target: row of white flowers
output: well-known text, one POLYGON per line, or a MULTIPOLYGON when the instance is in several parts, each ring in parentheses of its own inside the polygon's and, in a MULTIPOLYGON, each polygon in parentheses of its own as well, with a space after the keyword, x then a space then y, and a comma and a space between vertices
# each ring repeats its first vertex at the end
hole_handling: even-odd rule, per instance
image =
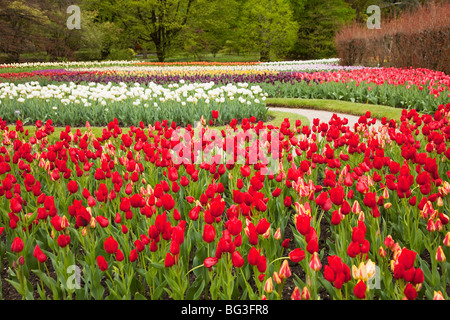
POLYGON ((367 68, 363 66, 342 66, 328 61, 325 63, 320 63, 314 62, 306 63, 300 62, 270 63, 266 63, 250 65, 209 65, 205 66, 195 65, 189 65, 181 66, 169 65, 165 66, 147 65, 112 66, 93 68, 85 68, 73 69, 79 71, 108 71, 143 74, 148 73, 185 74, 232 73, 256 73, 279 72, 307 72, 324 71, 349 70, 367 68))
POLYGON ((81 68, 98 67, 111 66, 132 65, 136 63, 136 61, 129 61, 125 60, 121 61, 117 60, 106 60, 104 61, 81 61, 59 62, 32 62, 18 63, 4 64, 0 64, 0 68, 59 68, 81 68))
POLYGON ((153 83, 146 85, 142 85, 138 83, 128 85, 124 83, 114 84, 110 83, 106 84, 94 83, 85 84, 65 83, 57 85, 51 84, 43 86, 35 81, 22 84, 8 83, 0 83, 0 104, 2 100, 16 100, 17 102, 24 103, 28 100, 33 99, 39 99, 49 102, 55 98, 65 105, 73 103, 78 104, 83 104, 87 107, 96 102, 105 106, 109 103, 120 102, 128 100, 132 100, 134 105, 138 105, 152 102, 155 107, 162 103, 169 101, 173 101, 185 105, 188 103, 197 103, 200 101, 207 103, 214 101, 218 103, 223 103, 227 100, 237 100, 244 104, 255 104, 263 103, 268 95, 263 92, 260 86, 251 86, 247 83, 230 84, 218 86, 214 82, 204 83, 177 83, 164 86, 153 83))
POLYGON ((39 62, 27 63, 5 64, 0 64, 0 68, 33 68, 40 69, 45 68, 76 69, 83 70, 88 69, 103 70, 113 68, 116 70, 135 70, 139 71, 152 70, 182 70, 186 71, 195 70, 255 70, 259 71, 263 70, 272 71, 299 70, 314 70, 334 68, 343 68, 338 65, 339 59, 334 58, 330 59, 286 61, 270 62, 266 62, 258 64, 226 65, 212 65, 206 66, 188 65, 184 66, 168 65, 152 65, 148 66, 135 64, 139 61, 91 61, 81 62, 77 61, 73 62, 39 62))

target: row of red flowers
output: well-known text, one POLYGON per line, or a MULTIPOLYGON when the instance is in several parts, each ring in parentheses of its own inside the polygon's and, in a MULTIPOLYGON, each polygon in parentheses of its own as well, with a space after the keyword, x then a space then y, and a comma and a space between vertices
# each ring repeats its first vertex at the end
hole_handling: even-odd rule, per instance
POLYGON ((236 121, 209 140, 210 128, 185 128, 184 135, 175 135, 177 124, 164 121, 145 127, 143 123, 126 132, 114 121, 104 128, 101 136, 92 135, 89 124, 84 132, 67 127, 56 136, 51 121, 37 123, 33 132, 25 130, 19 120, 14 129, 1 122, 2 144, 0 148, 0 196, 6 200, 1 207, 0 238, 10 269, 8 282, 26 298, 57 298, 111 298, 115 299, 152 298, 196 299, 202 296, 214 299, 269 299, 286 298, 283 288, 288 278, 295 283, 295 290, 287 294, 291 299, 319 299, 322 287, 332 299, 386 299, 447 298, 448 274, 447 258, 450 242, 448 211, 450 140, 450 105, 441 105, 435 114, 420 116, 414 110, 404 111, 401 123, 382 118, 378 125, 368 112, 352 129, 346 121, 335 116, 326 124, 316 119, 311 127, 285 120, 279 128, 244 118, 239 129, 236 121), (191 161, 177 162, 176 156, 187 158, 176 147, 181 141, 202 147, 188 156, 191 161), (268 155, 276 164, 270 167, 263 157, 251 163, 252 156, 275 141, 268 155), (224 147, 250 131, 259 138, 229 149, 224 147), (232 162, 227 162, 220 150, 231 151, 232 162), (40 281, 34 284, 29 281, 30 274, 35 274, 40 281), (269 139, 263 141, 259 135, 267 129, 269 139), (79 278, 73 276, 74 270, 80 270, 79 278), (298 266, 303 273, 291 271, 298 266), (321 241, 322 234, 330 235, 321 241))

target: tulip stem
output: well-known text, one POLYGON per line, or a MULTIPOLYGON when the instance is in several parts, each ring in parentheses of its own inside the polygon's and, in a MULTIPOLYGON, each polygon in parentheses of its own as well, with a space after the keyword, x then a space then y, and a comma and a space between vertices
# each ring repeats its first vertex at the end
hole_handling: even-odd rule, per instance
POLYGON ((446 287, 446 278, 447 270, 445 261, 443 262, 442 263, 442 268, 441 266, 442 271, 443 281, 443 289, 444 287, 443 293, 447 301, 448 299, 448 297, 446 287))
POLYGON ((186 273, 184 277, 185 277, 191 272, 199 268, 204 267, 204 264, 200 264, 202 265, 199 265, 191 269, 186 273))
POLYGON ((281 258, 277 258, 270 262, 269 265, 269 266, 275 262, 280 260, 289 259, 289 257, 279 257, 281 258))
POLYGON ((248 293, 250 294, 251 290, 250 292, 251 288, 249 286, 248 282, 247 281, 243 272, 242 268, 239 268, 241 272, 243 279, 247 288, 248 293))

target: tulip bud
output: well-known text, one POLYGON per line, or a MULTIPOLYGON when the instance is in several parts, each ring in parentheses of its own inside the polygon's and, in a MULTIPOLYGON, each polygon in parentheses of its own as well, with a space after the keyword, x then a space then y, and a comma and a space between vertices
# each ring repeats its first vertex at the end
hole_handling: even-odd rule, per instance
POLYGON ((443 226, 442 221, 438 218, 435 223, 435 229, 439 232, 443 230, 443 226))
POLYGON ((429 232, 433 232, 437 230, 436 229, 434 221, 430 218, 428 221, 427 225, 427 229, 429 232))
POLYGON ((386 203, 385 202, 384 207, 386 210, 390 208, 391 206, 392 208, 392 203, 386 203))
POLYGON ((307 287, 304 287, 302 291, 302 292, 301 296, 303 300, 309 300, 310 298, 310 293, 307 287))
POLYGON ((445 299, 442 294, 441 291, 434 291, 433 301, 434 300, 445 300, 445 299))
POLYGON ((291 270, 289 266, 288 260, 284 260, 280 268, 279 273, 281 279, 289 278, 291 275, 291 270))
POLYGON ((70 225, 66 216, 63 216, 62 220, 61 221, 61 228, 64 229, 68 228, 70 225))
POLYGON ((450 231, 448 232, 447 233, 443 241, 443 244, 448 247, 450 247, 450 231))
POLYGON ((361 212, 361 208, 358 201, 356 199, 353 203, 352 208, 352 212, 356 214, 359 214, 361 212))
POLYGON ((281 278, 279 274, 277 273, 279 272, 274 271, 273 274, 273 280, 274 280, 277 285, 278 283, 278 285, 283 283, 283 278, 281 278))
POLYGON ((93 230, 96 226, 96 221, 94 217, 91 217, 90 224, 90 226, 93 230))
POLYGON ((270 226, 264 234, 262 234, 262 236, 264 239, 268 239, 270 237, 271 231, 271 229, 270 226))
POLYGON ((364 222, 365 220, 365 215, 363 211, 362 210, 359 214, 358 219, 358 221, 360 221, 364 222))
POLYGON ((275 233, 274 235, 274 239, 276 240, 280 240, 281 238, 281 232, 280 228, 278 228, 275 233))
POLYGON ((311 258, 309 265, 310 268, 315 271, 319 271, 322 267, 322 265, 320 261, 319 256, 317 252, 314 252, 311 258))
POLYGON ((389 249, 392 251, 393 251, 395 243, 395 242, 392 237, 393 236, 389 235, 385 238, 384 243, 384 245, 389 249))
POLYGON ((83 227, 82 231, 82 235, 84 238, 87 234, 87 230, 86 227, 83 227))
POLYGON ((436 261, 440 262, 444 262, 446 261, 446 257, 443 251, 443 248, 440 246, 438 246, 436 253, 435 260, 436 258, 436 261))
POLYGON ((291 300, 301 300, 301 295, 298 287, 296 286, 293 291, 291 295, 291 300))
POLYGON ((383 247, 381 246, 380 245, 379 252, 380 257, 384 258, 388 255, 387 254, 383 247))
POLYGON ((264 287, 264 291, 269 294, 273 291, 274 286, 273 285, 272 277, 269 277, 266 281, 264 287))

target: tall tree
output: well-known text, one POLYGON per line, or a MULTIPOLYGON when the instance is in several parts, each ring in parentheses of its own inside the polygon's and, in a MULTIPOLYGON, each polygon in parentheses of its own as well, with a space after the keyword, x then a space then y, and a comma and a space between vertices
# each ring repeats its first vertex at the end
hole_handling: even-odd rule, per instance
POLYGON ((20 55, 31 50, 37 50, 41 49, 40 42, 43 38, 39 32, 40 27, 47 25, 49 21, 45 13, 39 6, 39 1, 35 0, 0 0, 0 51, 7 54, 9 62, 19 62, 20 55))
POLYGON ((88 0, 87 2, 93 9, 98 7, 103 9, 99 15, 117 22, 121 25, 128 38, 132 38, 139 42, 145 47, 150 41, 155 45, 158 61, 164 61, 175 37, 179 34, 186 24, 191 13, 192 4, 198 0, 111 0, 107 1, 97 0, 88 0))
POLYGON ((247 48, 247 50, 252 50, 260 52, 260 57, 261 61, 267 61, 277 59, 283 56, 288 51, 295 41, 298 24, 294 21, 292 9, 289 2, 285 0, 248 0, 245 4, 242 11, 242 22, 239 35, 242 41, 241 44, 247 48))
POLYGON ((351 21, 355 18, 355 10, 350 7, 350 5, 343 0, 305 0, 303 10, 297 10, 295 18, 299 24, 297 40, 289 55, 290 59, 317 59, 333 57, 337 54, 334 42, 334 36, 337 30, 343 25, 351 21))
POLYGON ((227 42, 233 39, 234 35, 234 30, 237 26, 240 15, 238 1, 240 0, 197 0, 193 5, 191 9, 192 14, 190 19, 188 19, 186 26, 180 35, 179 39, 184 44, 179 46, 190 53, 203 52, 208 52, 216 55, 220 50, 224 48, 227 42))

